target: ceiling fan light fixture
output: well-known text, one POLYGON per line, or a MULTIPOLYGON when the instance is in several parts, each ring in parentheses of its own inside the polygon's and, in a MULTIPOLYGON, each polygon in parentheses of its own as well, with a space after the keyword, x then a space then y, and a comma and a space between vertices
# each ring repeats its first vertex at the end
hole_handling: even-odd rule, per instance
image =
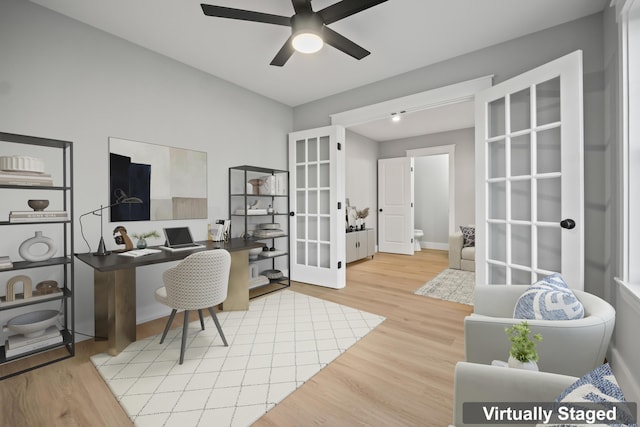
POLYGON ((324 43, 322 39, 319 35, 312 32, 300 32, 293 37, 292 41, 292 45, 295 50, 302 53, 310 54, 318 52, 323 47, 324 43))

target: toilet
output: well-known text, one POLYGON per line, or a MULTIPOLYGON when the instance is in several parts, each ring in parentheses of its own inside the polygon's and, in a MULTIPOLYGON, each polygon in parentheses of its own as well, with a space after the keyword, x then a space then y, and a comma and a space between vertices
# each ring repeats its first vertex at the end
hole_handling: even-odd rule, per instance
POLYGON ((421 251, 422 249, 420 242, 420 240, 424 235, 423 230, 419 229, 414 229, 414 251, 421 251))

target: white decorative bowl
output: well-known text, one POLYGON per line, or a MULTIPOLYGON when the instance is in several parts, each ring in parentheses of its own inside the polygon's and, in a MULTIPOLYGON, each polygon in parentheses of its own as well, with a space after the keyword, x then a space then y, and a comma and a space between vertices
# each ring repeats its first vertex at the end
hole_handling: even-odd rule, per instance
POLYGON ((40 173, 44 173, 44 161, 39 158, 24 156, 0 156, 0 170, 9 171, 20 171, 40 173))
POLYGON ((260 254, 262 253, 263 249, 262 247, 256 247, 258 248, 253 248, 249 249, 249 259, 253 260, 257 259, 260 254))
POLYGON ((41 310, 20 315, 9 320, 7 324, 8 329, 16 333, 23 334, 25 337, 30 338, 37 337, 44 334, 47 328, 55 324, 58 316, 60 313, 56 310, 41 310))

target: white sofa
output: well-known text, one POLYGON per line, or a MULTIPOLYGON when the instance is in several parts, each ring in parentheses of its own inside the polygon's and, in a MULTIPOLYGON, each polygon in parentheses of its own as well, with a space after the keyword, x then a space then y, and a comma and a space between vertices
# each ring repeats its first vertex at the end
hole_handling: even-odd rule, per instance
MULTIPOLYGON (((594 295, 582 291, 574 290, 573 292, 583 305, 585 313, 584 318, 575 320, 527 320, 533 333, 540 333, 544 339, 536 345, 539 357, 538 365, 541 371, 581 377, 603 363, 615 323, 615 310, 609 303, 594 295)), ((505 333, 505 329, 523 320, 513 318, 513 311, 519 296, 527 289, 529 285, 476 285, 475 292, 474 313, 464 319, 464 329, 466 361, 490 365, 493 360, 507 360, 510 343, 505 333)))
MULTIPOLYGON (((456 366, 454 376, 453 424, 457 427, 464 427, 470 425, 463 422, 463 402, 552 402, 567 388, 580 378, 551 373, 522 370, 463 362, 459 362, 456 366)), ((632 394, 632 390, 624 380, 624 376, 618 375, 613 366, 613 371, 627 402, 637 402, 640 397, 632 394)), ((535 426, 536 422, 532 424, 500 424, 500 427, 512 427, 535 426)))
POLYGON ((462 232, 457 232, 449 235, 449 268, 470 271, 475 271, 475 247, 463 247, 464 238, 462 232))

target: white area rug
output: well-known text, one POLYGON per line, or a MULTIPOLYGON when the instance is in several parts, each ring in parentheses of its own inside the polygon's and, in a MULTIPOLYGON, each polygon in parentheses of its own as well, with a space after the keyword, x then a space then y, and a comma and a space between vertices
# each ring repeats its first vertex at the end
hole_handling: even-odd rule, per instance
POLYGON ((381 323, 384 317, 290 291, 284 290, 251 301, 249 311, 219 312, 218 317, 230 347, 224 347, 211 318, 205 317, 205 331, 201 330, 199 321, 190 323, 184 363, 179 366, 181 327, 170 330, 163 345, 159 344, 160 335, 134 342, 116 357, 103 354, 92 356, 92 361, 134 424, 139 427, 152 426, 249 426, 288 395, 381 323))
POLYGON ((474 299, 475 273, 467 271, 454 269, 447 269, 440 273, 433 279, 414 292, 416 294, 460 303, 469 305, 473 305, 474 299))

